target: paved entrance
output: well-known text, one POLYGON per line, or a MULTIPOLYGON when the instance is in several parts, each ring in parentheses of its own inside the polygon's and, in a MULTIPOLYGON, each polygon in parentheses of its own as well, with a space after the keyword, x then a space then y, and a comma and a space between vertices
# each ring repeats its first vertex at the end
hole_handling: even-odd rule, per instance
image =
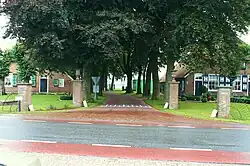
POLYGON ((151 109, 151 107, 146 104, 145 103, 145 102, 139 99, 129 95, 123 94, 125 95, 120 95, 111 93, 107 93, 104 95, 106 95, 108 99, 105 105, 104 105, 100 107, 109 108, 120 108, 141 109, 151 109))

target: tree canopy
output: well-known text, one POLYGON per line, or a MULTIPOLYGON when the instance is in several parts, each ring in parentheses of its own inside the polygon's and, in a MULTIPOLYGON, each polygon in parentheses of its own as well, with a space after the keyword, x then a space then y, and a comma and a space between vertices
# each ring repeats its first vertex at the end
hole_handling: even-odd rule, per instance
MULTIPOLYGON (((36 64, 40 68, 63 71, 79 69, 83 68, 93 74, 107 73, 108 72, 122 75, 126 74, 128 79, 127 91, 131 92, 131 85, 132 73, 145 71, 149 72, 148 77, 152 72, 155 83, 154 86, 154 91, 160 91, 156 83, 159 79, 157 75, 159 66, 168 64, 168 68, 167 79, 171 79, 174 62, 180 62, 186 64, 192 71, 204 71, 210 69, 217 73, 228 75, 233 75, 245 59, 246 54, 242 51, 241 42, 238 38, 238 33, 245 33, 250 20, 250 0, 213 0, 209 1, 201 0, 123 0, 72 0, 68 1, 64 0, 18 0, 5 3, 2 10, 10 19, 6 33, 6 37, 16 37, 30 49, 34 51, 31 57, 36 64)), ((153 94, 157 96, 158 92, 153 94)))

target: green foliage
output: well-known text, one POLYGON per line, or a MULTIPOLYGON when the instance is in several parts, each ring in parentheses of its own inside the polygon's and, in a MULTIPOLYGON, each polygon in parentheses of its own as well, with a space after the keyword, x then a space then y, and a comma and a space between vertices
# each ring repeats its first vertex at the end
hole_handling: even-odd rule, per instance
POLYGON ((27 0, 11 2, 5 4, 2 11, 11 18, 6 33, 6 37, 12 36, 20 38, 27 48, 34 51, 31 57, 33 62, 37 64, 40 69, 60 70, 61 71, 74 70, 80 68, 86 68, 90 71, 98 74, 102 72, 110 72, 116 75, 120 76, 138 71, 138 66, 145 68, 146 64, 153 58, 157 57, 160 61, 155 65, 159 66, 167 63, 182 62, 188 66, 190 70, 203 72, 212 71, 222 74, 229 75, 234 75, 246 58, 246 53, 241 47, 242 42, 238 38, 237 34, 246 32, 249 24, 250 16, 250 4, 249 0, 227 0, 207 1, 191 0, 187 1, 165 0, 128 0, 126 1, 108 0, 101 1, 97 0, 85 1, 79 0, 69 1, 59 0, 55 1, 45 0, 41 1, 27 0), (158 53, 160 47, 162 52, 158 53))
POLYGON ((187 99, 187 97, 183 96, 181 97, 181 101, 186 101, 187 99))
POLYGON ((208 101, 207 97, 202 97, 201 100, 204 104, 205 103, 208 101))
POLYGON ((30 58, 31 57, 32 57, 34 53, 32 49, 28 49, 22 44, 18 44, 12 49, 15 51, 14 54, 15 61, 17 62, 18 67, 17 67, 19 79, 23 82, 28 83, 30 81, 31 77, 31 76, 36 75, 36 68, 35 68, 33 63, 30 58))
POLYGON ((207 87, 203 85, 200 87, 200 92, 203 93, 207 93, 208 91, 207 87))
POLYGON ((60 100, 72 100, 73 99, 72 96, 60 96, 60 100))
POLYGON ((0 79, 3 79, 10 74, 9 73, 10 60, 8 56, 9 55, 8 52, 2 52, 0 49, 0 79))

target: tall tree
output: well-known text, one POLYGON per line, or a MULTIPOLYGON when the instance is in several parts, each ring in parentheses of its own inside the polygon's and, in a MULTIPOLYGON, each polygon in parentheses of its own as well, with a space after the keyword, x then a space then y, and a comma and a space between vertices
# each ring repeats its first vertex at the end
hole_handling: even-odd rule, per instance
POLYGON ((9 73, 10 61, 11 63, 10 58, 9 54, 10 55, 8 51, 2 52, 0 49, 0 78, 1 86, 0 84, 1 88, 1 94, 4 95, 5 93, 5 77, 9 75, 9 73))
POLYGON ((18 77, 19 78, 21 82, 28 83, 31 79, 32 76, 36 75, 36 68, 32 62, 33 61, 30 61, 29 57, 32 57, 32 54, 34 54, 34 51, 25 47, 25 45, 18 43, 13 49, 15 50, 14 54, 15 62, 17 63, 18 77))

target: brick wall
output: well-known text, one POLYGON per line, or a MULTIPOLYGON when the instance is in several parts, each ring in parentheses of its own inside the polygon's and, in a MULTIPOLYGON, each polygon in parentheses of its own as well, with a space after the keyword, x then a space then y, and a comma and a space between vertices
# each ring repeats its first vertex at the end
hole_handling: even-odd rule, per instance
POLYGON ((186 81, 185 93, 193 95, 194 93, 194 76, 195 75, 191 74, 187 76, 186 81))
MULTIPOLYGON (((72 82, 70 78, 65 74, 57 73, 53 73, 53 75, 52 76, 48 78, 48 86, 49 84, 48 92, 51 93, 61 92, 72 93, 72 82), (53 84, 53 80, 55 79, 64 79, 64 87, 55 87, 53 84)), ((40 83, 40 78, 39 74, 37 74, 36 79, 36 86, 34 87, 32 87, 32 92, 34 92, 39 93, 40 83)), ((17 93, 17 87, 6 87, 6 92, 9 93, 17 93)))
POLYGON ((57 73, 53 73, 53 74, 49 79, 49 92, 65 92, 72 93, 72 80, 65 74, 57 73), (55 79, 64 79, 64 87, 55 87, 53 84, 53 80, 55 79))

